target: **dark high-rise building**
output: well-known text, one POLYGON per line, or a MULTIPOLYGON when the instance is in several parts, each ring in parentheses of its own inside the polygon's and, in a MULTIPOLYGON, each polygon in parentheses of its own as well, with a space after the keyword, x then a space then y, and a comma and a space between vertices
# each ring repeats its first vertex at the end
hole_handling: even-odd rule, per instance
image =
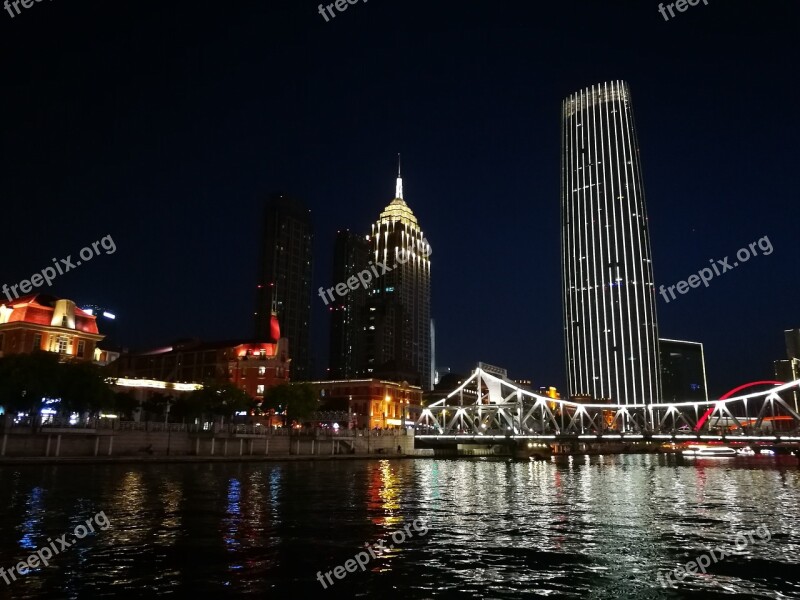
POLYGON ((665 339, 659 339, 659 347, 662 378, 662 397, 664 402, 703 401, 708 401, 708 395, 703 344, 698 342, 684 341, 665 339))
POLYGON ((562 110, 561 220, 562 232, 562 294, 569 393, 573 396, 584 395, 621 404, 657 402, 660 398, 661 384, 655 297, 650 243, 638 144, 629 90, 626 82, 614 81, 593 86, 575 93, 564 100, 562 110))
MULTIPOLYGON (((334 299, 328 307, 331 317, 329 370, 328 378, 334 380, 363 378, 366 374, 364 347, 364 324, 367 289, 359 285, 355 290, 350 289, 344 296, 334 295, 334 299)), ((333 278, 332 286, 344 282, 368 267, 370 255, 370 244, 367 236, 355 234, 349 231, 339 231, 335 241, 333 278)))
MULTIPOLYGON (((785 360, 779 360, 774 362, 775 375, 776 380, 788 383, 800 379, 800 329, 793 329, 784 331, 787 359, 785 360)), ((791 394, 795 411, 799 410, 800 402, 800 395, 796 389, 791 394)))
POLYGON ((792 329, 784 331, 787 356, 788 359, 800 359, 800 329, 792 329))
POLYGON ((363 329, 367 376, 378 376, 393 380, 404 380, 430 391, 433 386, 432 332, 430 306, 431 250, 415 216, 403 198, 402 179, 399 172, 395 197, 380 215, 371 232, 371 259, 377 275, 368 291, 363 329))
POLYGON ((260 271, 257 287, 257 295, 255 316, 256 336, 258 340, 270 341, 271 310, 276 311, 281 327, 283 336, 288 339, 288 347, 292 357, 290 377, 293 381, 311 380, 310 340, 309 335, 311 315, 312 277, 312 247, 313 235, 310 212, 299 200, 283 195, 277 194, 270 197, 265 210, 260 271))

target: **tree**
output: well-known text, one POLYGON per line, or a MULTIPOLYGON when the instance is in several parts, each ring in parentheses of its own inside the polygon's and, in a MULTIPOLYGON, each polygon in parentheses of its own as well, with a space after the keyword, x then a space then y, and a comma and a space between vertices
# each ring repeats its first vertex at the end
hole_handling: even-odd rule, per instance
POLYGON ((139 406, 139 402, 135 396, 135 395, 127 391, 115 392, 113 398, 111 412, 118 415, 130 418, 139 406))
POLYGON ((18 354, 0 358, 0 403, 8 413, 15 412, 33 412, 38 413, 41 408, 43 398, 53 398, 58 397, 58 383, 60 372, 57 354, 44 352, 37 352, 27 355, 18 354))
POLYGON ((268 388, 265 393, 263 407, 274 410, 279 413, 285 410, 287 420, 301 421, 308 418, 318 407, 318 400, 313 387, 305 382, 296 384, 283 384, 268 388))
POLYGON ((0 403, 7 413, 22 412, 30 414, 34 417, 32 424, 35 428, 38 417, 46 399, 58 400, 50 403, 48 407, 57 410, 63 417, 74 413, 96 412, 113 405, 113 392, 105 381, 105 377, 100 368, 89 363, 79 362, 61 363, 59 354, 38 351, 30 354, 17 354, 0 358, 0 403))
POLYGON ((59 375, 57 387, 61 399, 60 410, 67 414, 72 413, 97 412, 114 407, 114 393, 106 382, 104 374, 100 367, 86 362, 82 363, 64 363, 59 366, 59 375))
POLYGON ((236 412, 252 409, 253 399, 245 392, 231 383, 222 383, 210 382, 205 384, 202 389, 187 394, 186 402, 202 408, 202 414, 210 414, 221 417, 230 417, 236 412))

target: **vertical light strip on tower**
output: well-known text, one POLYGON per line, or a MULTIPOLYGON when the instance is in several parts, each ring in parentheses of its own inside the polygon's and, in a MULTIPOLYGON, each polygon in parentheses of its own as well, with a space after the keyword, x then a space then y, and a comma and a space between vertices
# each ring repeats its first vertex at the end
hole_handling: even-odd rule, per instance
POLYGON ((625 82, 616 81, 585 88, 564 100, 562 116, 562 175, 561 179, 562 223, 562 295, 564 316, 565 348, 570 393, 626 404, 658 402, 661 392, 656 310, 650 243, 638 145, 629 91, 625 82))

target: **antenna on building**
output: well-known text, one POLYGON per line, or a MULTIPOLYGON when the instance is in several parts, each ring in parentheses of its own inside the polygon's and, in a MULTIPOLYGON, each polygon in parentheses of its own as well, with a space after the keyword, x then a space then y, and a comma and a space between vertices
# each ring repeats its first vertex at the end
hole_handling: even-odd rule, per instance
POLYGON ((402 154, 398 153, 398 174, 396 186, 396 198, 403 199, 403 191, 401 171, 401 155, 402 154))

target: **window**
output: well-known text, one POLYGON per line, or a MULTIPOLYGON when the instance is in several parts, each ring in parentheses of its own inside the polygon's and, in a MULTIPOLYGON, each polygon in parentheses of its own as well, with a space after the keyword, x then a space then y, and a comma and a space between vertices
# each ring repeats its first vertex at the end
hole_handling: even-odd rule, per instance
POLYGON ((57 352, 60 354, 66 354, 68 346, 68 338, 65 336, 59 336, 57 340, 57 352))
POLYGON ((78 344, 77 355, 79 357, 84 357, 85 351, 85 341, 83 340, 79 340, 78 344))
POLYGON ((265 391, 265 385, 263 384, 258 384, 257 387, 256 394, 260 396, 263 396, 265 391))
MULTIPOLYGON (((34 333, 33 344, 33 350, 40 350, 42 346, 42 334, 38 333, 36 333, 35 335, 34 333)), ((1 349, 2 345, 0 342, 0 347, 1 349)))
POLYGON ((261 377, 262 376, 266 374, 266 367, 262 366, 258 368, 258 373, 261 377))

